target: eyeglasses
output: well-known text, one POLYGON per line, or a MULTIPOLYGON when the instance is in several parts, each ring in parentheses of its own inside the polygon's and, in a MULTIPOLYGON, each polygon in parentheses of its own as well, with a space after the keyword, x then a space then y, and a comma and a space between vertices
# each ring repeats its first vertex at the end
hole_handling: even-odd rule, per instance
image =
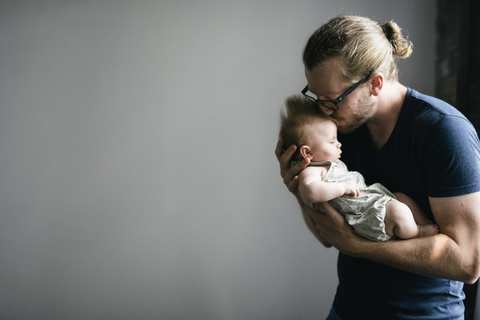
POLYGON ((341 101, 345 99, 346 96, 352 92, 365 81, 370 77, 370 73, 369 75, 363 78, 346 91, 336 99, 334 100, 323 100, 317 99, 317 96, 310 92, 308 86, 308 85, 302 90, 302 94, 307 98, 314 101, 314 102, 319 103, 324 107, 335 112, 336 111, 338 110, 338 105, 341 101))

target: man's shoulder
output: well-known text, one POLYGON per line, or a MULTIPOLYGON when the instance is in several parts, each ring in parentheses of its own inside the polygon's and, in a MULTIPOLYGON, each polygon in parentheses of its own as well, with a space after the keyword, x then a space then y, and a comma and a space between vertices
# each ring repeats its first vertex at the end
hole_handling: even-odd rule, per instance
POLYGON ((407 112, 419 120, 425 120, 442 119, 452 117, 457 117, 466 120, 466 117, 457 109, 455 107, 444 101, 435 97, 424 94, 410 88, 408 88, 407 94, 405 100, 404 106, 407 112))
POLYGON ((405 101, 401 122, 416 134, 420 133, 423 137, 429 132, 448 132, 452 130, 459 131, 457 130, 475 131, 474 127, 464 115, 454 107, 446 102, 434 97, 420 93, 419 92, 409 88, 405 101))

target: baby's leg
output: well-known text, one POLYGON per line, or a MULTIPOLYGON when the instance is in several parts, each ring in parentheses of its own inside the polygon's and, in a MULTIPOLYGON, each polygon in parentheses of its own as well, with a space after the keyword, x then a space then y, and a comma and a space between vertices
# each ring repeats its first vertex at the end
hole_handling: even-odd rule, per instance
POLYGON ((397 201, 391 200, 386 205, 385 230, 388 235, 394 236, 394 235, 402 239, 408 239, 413 238, 418 236, 420 232, 419 226, 415 222, 413 215, 408 206, 402 203, 397 201))
POLYGON ((387 234, 396 236, 402 239, 408 239, 416 237, 421 237, 434 235, 439 233, 438 226, 433 224, 417 225, 414 215, 410 209, 406 204, 396 201, 389 201, 386 206, 385 227, 387 234))
POLYGON ((421 225, 432 224, 432 223, 429 219, 425 213, 417 203, 411 198, 405 194, 397 192, 393 194, 396 196, 397 200, 407 205, 410 209, 413 214, 415 221, 418 225, 421 225))

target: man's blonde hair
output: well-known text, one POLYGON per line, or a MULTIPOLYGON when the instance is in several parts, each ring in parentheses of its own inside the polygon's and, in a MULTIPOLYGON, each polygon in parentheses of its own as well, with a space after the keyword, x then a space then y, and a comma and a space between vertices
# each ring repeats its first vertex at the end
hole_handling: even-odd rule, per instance
POLYGON ((398 81, 398 72, 396 62, 398 58, 404 59, 410 57, 414 45, 402 35, 401 28, 393 21, 380 25, 375 21, 368 18, 359 16, 344 15, 333 18, 319 28, 309 39, 305 47, 303 55, 303 61, 306 68, 311 71, 317 66, 330 59, 340 59, 343 63, 342 77, 344 81, 354 82, 368 75, 382 72, 387 80, 398 81))
POLYGON ((284 140, 283 150, 286 150, 290 145, 294 144, 298 147, 291 160, 299 160, 301 157, 299 150, 301 146, 306 144, 306 140, 313 124, 319 120, 333 122, 336 126, 336 121, 325 114, 321 111, 316 103, 300 95, 294 95, 287 98, 285 102, 285 113, 283 110, 280 115, 280 129, 279 136, 283 138, 284 140))

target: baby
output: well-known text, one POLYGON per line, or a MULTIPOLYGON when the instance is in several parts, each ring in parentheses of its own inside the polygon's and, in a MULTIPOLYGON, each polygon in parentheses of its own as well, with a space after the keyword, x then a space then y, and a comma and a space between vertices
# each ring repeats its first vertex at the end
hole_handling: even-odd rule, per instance
POLYGON ((346 220, 353 228, 356 234, 374 241, 387 241, 394 236, 403 239, 435 235, 439 233, 438 225, 432 224, 417 225, 416 221, 429 221, 425 215, 412 199, 403 194, 393 194, 382 185, 377 183, 367 186, 362 175, 354 171, 350 172, 340 158, 342 152, 340 148, 341 144, 337 139, 337 127, 334 120, 321 112, 316 104, 300 96, 292 96, 286 100, 287 114, 282 113, 280 135, 284 140, 284 149, 293 144, 297 145, 297 150, 292 158, 291 167, 304 158, 310 158, 310 165, 299 173, 299 184, 297 190, 301 199, 314 210, 321 211, 317 203, 327 201, 344 216, 346 220), (396 199, 401 197, 404 202, 409 203, 410 207, 396 199))

